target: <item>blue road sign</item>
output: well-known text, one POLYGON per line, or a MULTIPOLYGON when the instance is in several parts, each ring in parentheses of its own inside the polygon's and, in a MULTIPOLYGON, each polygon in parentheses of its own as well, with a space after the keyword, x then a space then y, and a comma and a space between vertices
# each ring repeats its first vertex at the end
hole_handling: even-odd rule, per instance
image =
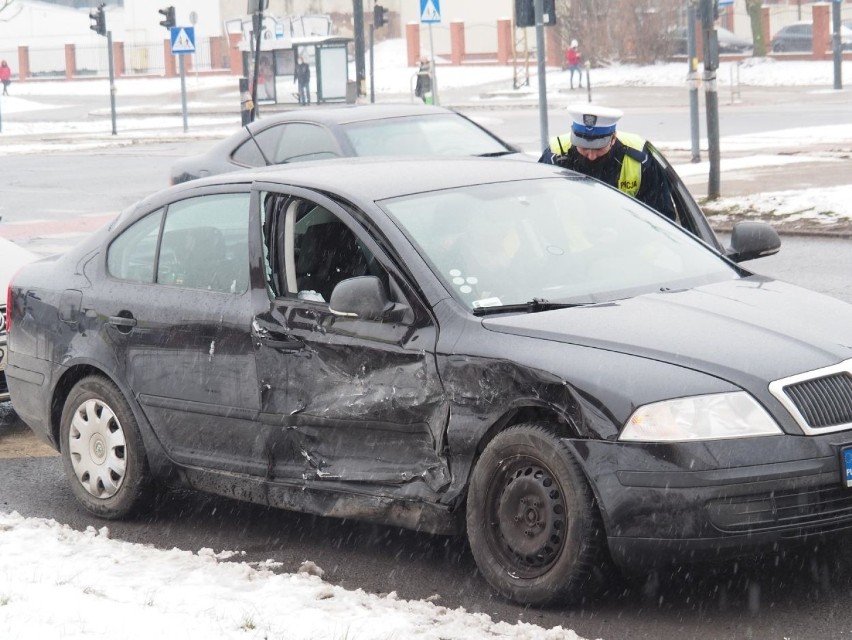
POLYGON ((441 23, 440 4, 439 0, 420 0, 420 21, 422 24, 426 24, 441 23))
POLYGON ((195 44, 194 27, 176 27, 170 28, 171 46, 171 52, 174 54, 193 53, 196 51, 195 44))

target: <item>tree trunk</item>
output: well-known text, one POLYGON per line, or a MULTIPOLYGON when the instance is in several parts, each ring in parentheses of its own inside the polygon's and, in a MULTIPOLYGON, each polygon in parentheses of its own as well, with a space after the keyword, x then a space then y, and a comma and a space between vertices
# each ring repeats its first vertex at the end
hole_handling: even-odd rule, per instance
POLYGON ((762 0, 746 0, 746 7, 750 20, 753 39, 753 56, 765 56, 767 52, 767 44, 764 39, 763 28, 762 0))

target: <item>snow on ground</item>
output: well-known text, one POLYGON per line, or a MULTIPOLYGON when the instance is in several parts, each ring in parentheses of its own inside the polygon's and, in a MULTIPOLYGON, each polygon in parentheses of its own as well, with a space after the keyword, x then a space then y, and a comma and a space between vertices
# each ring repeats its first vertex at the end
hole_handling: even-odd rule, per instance
POLYGON ((189 640, 285 638, 289 640, 443 640, 581 640, 574 632, 558 626, 548 629, 526 623, 495 622, 485 614, 447 608, 431 601, 403 601, 394 594, 378 595, 346 590, 322 581, 321 568, 307 561, 296 574, 274 573, 274 563, 249 564, 233 560, 240 552, 158 550, 149 546, 112 540, 106 527, 79 532, 54 521, 0 512, 0 637, 4 640, 74 640, 176 638, 189 640))

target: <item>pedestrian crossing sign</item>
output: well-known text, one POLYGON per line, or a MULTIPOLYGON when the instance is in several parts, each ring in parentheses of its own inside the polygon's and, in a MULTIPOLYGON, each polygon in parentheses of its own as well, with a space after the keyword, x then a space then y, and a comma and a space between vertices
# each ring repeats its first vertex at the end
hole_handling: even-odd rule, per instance
POLYGON ((441 21, 439 0, 420 0, 420 5, 421 13, 420 22, 424 24, 440 23, 441 21))
POLYGON ((196 49, 195 44, 194 27, 171 27, 170 31, 171 43, 171 54, 195 53, 196 49))

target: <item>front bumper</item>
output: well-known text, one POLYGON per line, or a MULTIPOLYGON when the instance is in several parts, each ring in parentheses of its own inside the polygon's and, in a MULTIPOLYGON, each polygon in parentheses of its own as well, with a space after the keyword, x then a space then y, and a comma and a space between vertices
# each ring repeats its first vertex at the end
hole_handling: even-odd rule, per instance
POLYGON ((843 483, 841 451, 852 443, 852 430, 820 436, 782 436, 696 443, 644 444, 576 440, 571 443, 588 476, 600 506, 612 557, 622 568, 641 569, 675 563, 712 560, 768 550, 777 544, 793 544, 812 538, 852 529, 852 491, 843 483))

